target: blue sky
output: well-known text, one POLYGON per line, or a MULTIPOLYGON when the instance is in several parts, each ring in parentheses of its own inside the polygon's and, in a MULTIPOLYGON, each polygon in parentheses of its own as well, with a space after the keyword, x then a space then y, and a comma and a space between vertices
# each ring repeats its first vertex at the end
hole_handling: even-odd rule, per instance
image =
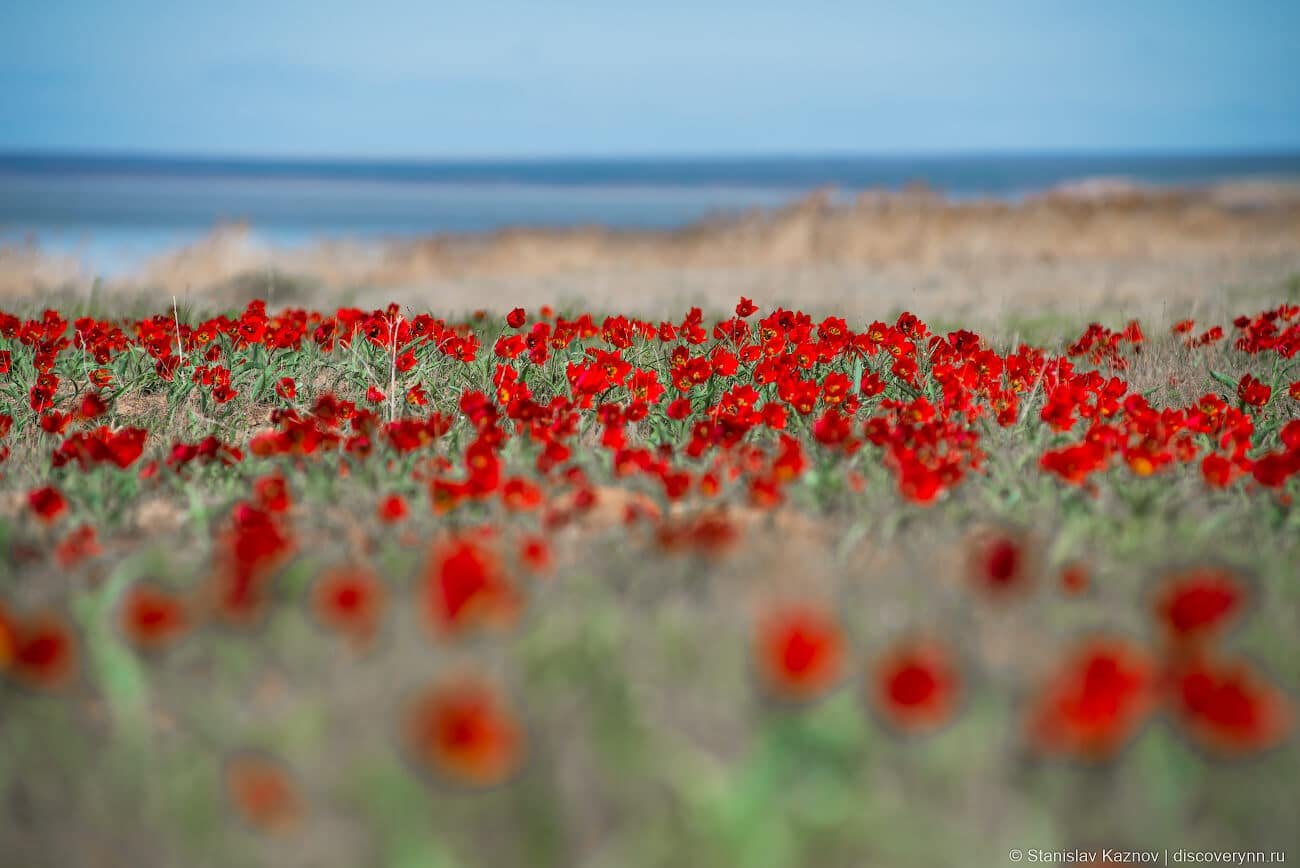
POLYGON ((1300 138, 1300 4, 1297 0, 1025 2, 958 0, 880 4, 856 2, 683 2, 476 0, 472 3, 236 0, 203 3, 124 0, 8 0, 0 29, 0 149, 63 149, 223 154, 391 156, 497 156, 1144 149, 1299 149, 1300 138))

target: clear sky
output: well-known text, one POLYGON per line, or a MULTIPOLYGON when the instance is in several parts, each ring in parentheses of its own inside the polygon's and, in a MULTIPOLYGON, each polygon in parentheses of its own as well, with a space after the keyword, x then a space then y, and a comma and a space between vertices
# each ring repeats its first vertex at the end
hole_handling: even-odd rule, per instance
POLYGON ((0 149, 64 149, 219 154, 390 156, 641 155, 1081 149, 1300 149, 1300 0, 1037 0, 956 0, 889 3, 745 0, 474 0, 446 4, 428 0, 209 0, 6 0, 0 19, 0 149))

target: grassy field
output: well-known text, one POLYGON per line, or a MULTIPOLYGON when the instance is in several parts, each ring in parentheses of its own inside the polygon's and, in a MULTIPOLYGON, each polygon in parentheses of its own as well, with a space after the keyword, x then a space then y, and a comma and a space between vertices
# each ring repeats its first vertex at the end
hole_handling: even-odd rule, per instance
POLYGON ((750 305, 663 322, 543 308, 445 318, 417 309, 146 309, 78 302, 0 312, 0 854, 12 865, 757 866, 1007 865, 1010 850, 1175 849, 1300 854, 1295 812, 1300 751, 1292 732, 1300 670, 1300 482, 1300 307, 1280 296, 1231 317, 1173 323, 1028 321, 984 334, 905 315, 848 321, 750 305))

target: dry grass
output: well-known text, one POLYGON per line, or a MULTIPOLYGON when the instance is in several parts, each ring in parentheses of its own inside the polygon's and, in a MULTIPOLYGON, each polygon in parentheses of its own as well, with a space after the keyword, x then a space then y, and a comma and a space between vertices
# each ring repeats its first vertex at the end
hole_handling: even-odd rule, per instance
MULTIPOLYGON (((375 243, 341 240, 280 251, 259 243, 246 227, 222 227, 200 242, 159 258, 105 291, 163 288, 166 295, 181 289, 192 299, 231 303, 262 296, 289 303, 326 304, 348 299, 377 304, 396 299, 423 309, 500 309, 578 299, 591 308, 649 315, 675 314, 687 302, 724 310, 741 293, 815 312, 862 316, 906 308, 930 318, 959 315, 992 324, 1028 311, 1073 315, 1112 309, 1154 319, 1167 307, 1221 309, 1225 289, 1270 285, 1300 272, 1300 186, 1235 184, 1196 191, 1045 196, 1018 204, 984 201, 957 203, 924 194, 866 194, 851 206, 837 207, 818 195, 783 210, 707 222, 676 231, 508 230, 481 236, 445 236, 375 243)), ((66 259, 46 257, 27 247, 0 251, 0 296, 27 296, 35 288, 65 287, 84 293, 89 278, 66 259)))

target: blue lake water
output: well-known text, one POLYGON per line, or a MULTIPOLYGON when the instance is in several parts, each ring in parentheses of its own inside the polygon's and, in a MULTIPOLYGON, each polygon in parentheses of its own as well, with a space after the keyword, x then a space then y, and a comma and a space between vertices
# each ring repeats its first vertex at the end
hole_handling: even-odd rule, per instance
POLYGON ((513 226, 547 227, 597 225, 625 228, 677 227, 713 215, 780 206, 818 188, 832 187, 845 196, 867 189, 897 189, 915 180, 956 198, 983 196, 1013 198, 1078 179, 1120 177, 1151 185, 1176 185, 1245 178, 1300 179, 1300 153, 1280 154, 1029 154, 661 159, 362 161, 179 158, 0 154, 0 242, 30 240, 51 251, 79 253, 93 268, 111 271, 203 235, 220 221, 247 221, 258 236, 276 244, 293 245, 324 238, 408 237, 441 232, 479 232, 513 226))

